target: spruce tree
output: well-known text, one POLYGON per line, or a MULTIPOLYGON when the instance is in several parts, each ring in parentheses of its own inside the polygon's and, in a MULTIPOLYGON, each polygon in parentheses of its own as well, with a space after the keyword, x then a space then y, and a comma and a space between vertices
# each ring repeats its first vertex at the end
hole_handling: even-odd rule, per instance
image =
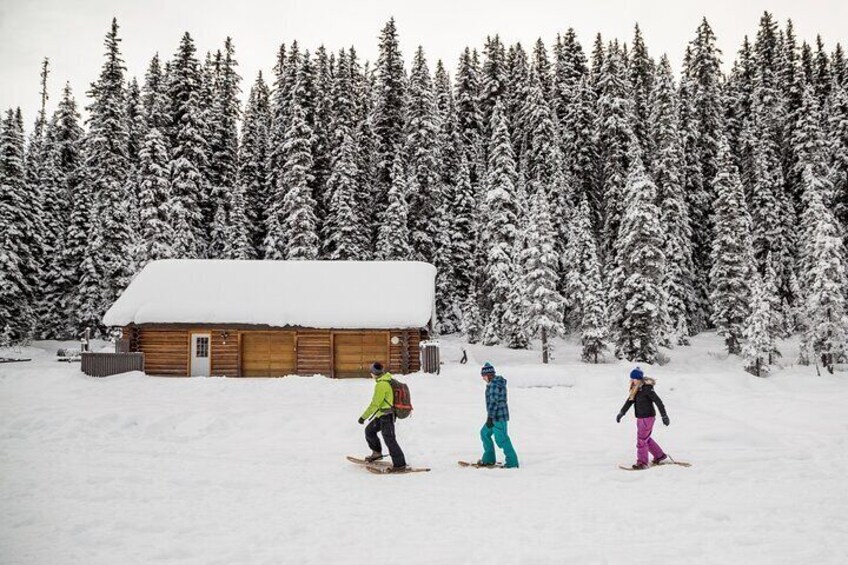
POLYGON ((565 319, 569 330, 579 332, 582 345, 582 358, 585 362, 598 363, 598 357, 607 347, 607 339, 608 335, 606 298, 601 277, 601 267, 598 256, 597 247, 592 228, 590 207, 586 195, 581 194, 577 205, 571 215, 568 226, 569 237, 563 258, 566 273, 563 293, 567 313, 565 319))
POLYGON ((655 63, 649 54, 640 29, 637 23, 634 30, 633 49, 630 56, 629 73, 633 110, 633 132, 640 145, 644 156, 648 157, 645 164, 650 168, 652 162, 653 148, 650 143, 651 139, 649 132, 650 124, 649 120, 651 111, 650 104, 651 95, 654 85, 655 63))
POLYGON ((171 220, 174 233, 174 255, 178 258, 196 258, 205 256, 208 244, 208 226, 212 225, 213 214, 209 192, 208 165, 208 139, 206 135, 206 125, 203 120, 199 87, 201 75, 198 61, 195 56, 196 49, 190 35, 185 32, 172 62, 168 91, 169 99, 171 160, 169 165, 171 182, 172 210, 171 220))
POLYGON ((470 344, 474 344, 479 342, 482 336, 482 327, 481 318, 476 287, 474 287, 464 300, 462 306, 462 322, 461 327, 462 331, 465 335, 465 340, 470 344))
POLYGON ((691 230, 682 174, 683 158, 679 119, 679 103, 668 58, 664 56, 661 60, 651 99, 650 125, 649 130, 650 144, 656 151, 653 163, 653 177, 657 188, 658 204, 665 236, 664 249, 666 264, 663 286, 667 299, 667 313, 669 326, 666 331, 670 341, 675 341, 679 344, 687 344, 690 330, 688 307, 695 300, 692 289, 693 273, 691 242, 691 230))
MULTIPOLYGON (((495 108, 499 101, 504 105, 508 102, 505 100, 507 81, 507 70, 506 51, 499 37, 487 37, 483 52, 484 61, 481 73, 479 100, 484 133, 483 140, 490 140, 494 134, 492 127, 495 108)), ((502 111, 506 111, 505 105, 502 111)), ((487 160, 488 155, 484 155, 487 160)))
MULTIPOLYGON (((806 198, 809 207, 805 214, 813 223, 812 237, 805 241, 806 255, 810 270, 805 278, 804 324, 805 328, 803 343, 814 357, 832 374, 835 363, 845 357, 848 340, 848 310, 846 306, 845 290, 848 286, 845 261, 845 248, 835 218, 824 202, 822 195, 810 180, 807 185, 810 189, 806 198)), ((804 172, 808 176, 814 175, 811 166, 804 172)))
POLYGON ((137 173, 138 185, 139 236, 141 248, 138 267, 140 268, 150 261, 174 257, 171 209, 172 201, 168 167, 169 163, 166 139, 158 127, 153 127, 148 131, 139 155, 140 160, 137 173))
POLYGON ((332 196, 324 228, 323 242, 324 246, 323 256, 330 260, 361 260, 365 255, 366 250, 362 248, 358 233, 366 229, 359 204, 357 178, 359 174, 356 159, 356 143, 351 131, 346 131, 334 163, 327 185, 332 196))
MULTIPOLYGON (((527 104, 531 89, 530 80, 531 72, 527 54, 519 42, 509 47, 506 58, 506 81, 503 93, 504 105, 506 119, 509 126, 516 161, 520 163, 529 142, 527 104)), ((540 98, 544 98, 540 82, 539 84, 540 98)))
MULTIPOLYGON (((464 312, 463 319, 468 313, 464 308, 469 304, 466 299, 471 295, 475 287, 474 281, 477 277, 478 265, 476 260, 478 239, 477 202, 472 184, 469 162, 464 153, 461 156, 457 182, 453 195, 453 200, 447 206, 449 218, 448 225, 450 232, 450 246, 451 256, 447 266, 452 272, 451 277, 456 304, 464 312)), ((477 299, 475 295, 474 305, 476 309, 477 299)))
POLYGON ((169 103, 167 95, 167 78, 163 70, 158 53, 150 60, 141 93, 141 97, 144 114, 148 127, 168 128, 168 113, 169 103))
POLYGON ((624 210, 615 243, 614 255, 616 263, 611 275, 610 302, 612 306, 612 323, 617 356, 633 361, 652 363, 657 361, 664 328, 666 300, 663 284, 665 268, 664 244, 665 238, 660 220, 660 211, 656 204, 656 187, 644 169, 635 140, 630 155, 631 166, 628 172, 624 193, 624 210))
MULTIPOLYGON (((268 136, 267 175, 267 183, 269 194, 273 192, 284 172, 285 159, 283 151, 288 125, 288 105, 295 78, 290 67, 295 66, 295 73, 297 65, 290 64, 285 43, 279 47, 276 63, 274 69, 274 81, 270 101, 271 124, 268 136)), ((298 42, 294 42, 291 47, 291 52, 296 56, 295 61, 299 60, 298 42)), ((271 209, 272 203, 267 201, 266 205, 267 209, 271 209)), ((267 215, 265 221, 266 225, 268 221, 267 215)))
POLYGON ((476 166, 481 158, 484 127, 482 114, 479 102, 480 92, 480 70, 469 48, 466 47, 460 57, 455 79, 455 96, 457 131, 460 138, 463 150, 469 163, 469 169, 471 184, 475 187, 479 186, 479 180, 476 166))
POLYGON ((265 233, 264 225, 270 189, 269 180, 268 160, 270 152, 269 139, 271 125, 270 94, 260 71, 250 91, 242 125, 242 134, 239 147, 237 184, 244 200, 245 209, 244 216, 253 250, 247 254, 247 258, 261 257, 262 243, 265 233))
POLYGON ((75 339, 80 328, 76 326, 76 317, 72 307, 81 276, 80 270, 87 246, 87 237, 92 199, 83 180, 82 168, 83 160, 83 144, 84 132, 80 124, 80 116, 69 84, 66 83, 61 100, 54 115, 55 126, 54 137, 58 161, 67 206, 64 206, 62 220, 64 226, 62 248, 55 271, 67 274, 67 279, 61 291, 61 297, 53 301, 61 308, 62 324, 56 327, 57 334, 75 339))
POLYGON ((228 240, 230 227, 221 223, 222 216, 225 221, 229 214, 229 204, 232 200, 238 173, 238 122, 241 114, 239 98, 241 78, 236 71, 237 63, 232 39, 228 36, 225 41, 224 52, 218 52, 215 59, 214 97, 211 105, 210 114, 211 140, 209 144, 209 174, 211 207, 216 218, 210 234, 209 256, 214 258, 223 256, 229 245, 228 240))
POLYGON ((438 144, 440 121, 437 110, 431 78, 423 50, 420 46, 415 55, 407 91, 407 111, 405 149, 408 175, 416 181, 411 185, 408 194, 410 241, 415 259, 433 263, 436 257, 436 246, 440 232, 437 214, 442 205, 442 190, 439 166, 440 155, 438 144))
POLYGON ((490 127, 493 133, 488 150, 488 166, 484 207, 485 217, 480 220, 486 224, 481 246, 486 252, 482 289, 485 297, 484 309, 488 320, 483 339, 485 344, 490 345, 498 342, 502 331, 501 327, 513 284, 514 267, 512 255, 518 228, 518 207, 515 194, 515 184, 516 174, 514 157, 504 114, 503 104, 498 101, 492 114, 492 123, 490 127))
POLYGON ((395 155, 403 146, 406 85, 402 55, 400 51, 395 21, 392 17, 381 32, 378 61, 375 70, 376 80, 375 96, 371 119, 377 144, 375 157, 375 189, 378 195, 377 212, 381 214, 387 205, 387 196, 392 183, 395 155))
POLYGON ((82 319, 98 329, 102 323, 99 318, 120 294, 129 282, 132 274, 129 258, 131 244, 128 173, 130 169, 128 157, 128 138, 123 60, 120 53, 117 21, 113 19, 111 29, 105 39, 106 55, 99 79, 93 84, 89 94, 93 101, 88 108, 88 131, 85 142, 84 179, 87 193, 93 196, 94 206, 92 219, 97 225, 97 246, 92 241, 87 248, 90 260, 98 278, 82 279, 81 284, 98 285, 100 293, 93 288, 80 292, 88 300, 82 304, 82 319))
MULTIPOLYGON (((293 260, 317 259, 320 243, 317 232, 316 204, 312 196, 312 191, 310 186, 313 163, 311 153, 313 132, 306 122, 306 115, 296 98, 291 107, 290 124, 284 149, 286 156, 285 174, 281 179, 275 197, 278 201, 278 209, 272 212, 279 215, 279 232, 272 234, 269 227, 269 238, 274 237, 278 252, 282 251, 285 259, 293 260)), ((273 249, 270 244, 267 249, 273 249)))
POLYGON ((833 186, 833 196, 834 212, 844 234, 846 243, 848 245, 848 85, 836 87, 833 92, 829 106, 827 119, 829 152, 830 156, 829 164, 831 168, 831 175, 833 186))
POLYGON ((712 264, 710 275, 711 290, 710 299, 713 304, 712 318, 718 334, 724 338, 727 351, 732 354, 740 354, 744 323, 750 312, 750 278, 752 274, 753 250, 751 240, 751 222, 738 172, 725 139, 720 143, 719 172, 713 182, 716 199, 713 206, 715 218, 715 237, 713 241, 712 264))
POLYGON ((533 336, 538 336, 541 340, 543 363, 548 363, 551 349, 550 338, 564 335, 563 318, 563 300, 557 289, 559 277, 559 256, 556 251, 557 232, 549 215, 549 203, 545 188, 540 188, 533 198, 529 229, 527 235, 527 244, 522 261, 524 268, 524 289, 526 293, 529 325, 528 329, 533 336))
POLYGON ((224 256, 229 259, 236 259, 241 260, 254 259, 256 251, 251 238, 251 225, 248 214, 245 187, 237 183, 231 193, 228 204, 228 209, 226 243, 224 250, 224 256))
POLYGON ((627 92, 623 64, 619 54, 613 50, 606 59, 604 67, 598 80, 598 87, 601 93, 598 103, 595 126, 596 138, 595 143, 600 161, 600 185, 603 201, 601 239, 602 256, 611 258, 623 211, 624 193, 627 176, 630 165, 629 156, 629 148, 634 137, 631 126, 632 111, 630 99, 627 92))
POLYGON ((754 278, 752 286, 751 310, 744 324, 743 333, 745 340, 741 353, 746 362, 745 368, 749 372, 759 377, 765 377, 769 371, 769 356, 774 347, 774 340, 768 329, 771 305, 767 295, 764 282, 758 273, 754 273, 754 278))
POLYGON ((824 105, 828 99, 833 83, 829 58, 822 39, 820 35, 816 36, 816 49, 814 59, 814 64, 812 82, 820 105, 824 105))
POLYGON ((692 230, 692 248, 695 273, 696 308, 692 314, 694 331, 702 331, 711 305, 707 298, 713 230, 711 205, 715 199, 712 182, 718 171, 719 141, 722 135, 724 125, 722 108, 720 58, 721 52, 716 46, 716 37, 705 17, 698 27, 695 38, 690 44, 684 64, 683 79, 683 111, 684 151, 690 161, 686 166, 684 177, 687 181, 686 191, 692 230))
POLYGON ((313 120, 310 125, 313 130, 313 145, 312 149, 313 159, 312 182, 313 194, 316 204, 317 225, 320 233, 329 207, 332 194, 327 188, 327 182, 331 172, 334 152, 334 118, 332 112, 332 91, 333 81, 331 65, 331 59, 323 45, 316 50, 315 65, 315 76, 313 84, 314 108, 313 120))
POLYGON ((15 112, 9 108, 0 128, 0 264, 2 268, 0 276, 0 312, 3 316, 1 329, 6 335, 7 340, 18 341, 31 337, 31 329, 35 320, 32 307, 33 295, 29 273, 37 272, 33 254, 41 243, 33 240, 34 221, 29 200, 24 165, 24 145, 22 124, 17 120, 15 112))
POLYGON ((405 168, 402 155, 399 151, 395 156, 392 169, 392 181, 388 196, 388 205, 378 228, 376 247, 376 257, 380 260, 390 261, 409 260, 412 254, 412 250, 409 240, 408 215, 408 206, 406 200, 407 185, 405 168))

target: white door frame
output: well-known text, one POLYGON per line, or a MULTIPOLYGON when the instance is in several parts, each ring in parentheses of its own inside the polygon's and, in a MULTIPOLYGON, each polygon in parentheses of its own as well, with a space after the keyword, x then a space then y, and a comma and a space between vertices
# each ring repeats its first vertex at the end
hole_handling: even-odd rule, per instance
POLYGON ((190 376, 210 376, 211 372, 211 333, 191 333, 190 342, 191 355, 190 364, 190 376))

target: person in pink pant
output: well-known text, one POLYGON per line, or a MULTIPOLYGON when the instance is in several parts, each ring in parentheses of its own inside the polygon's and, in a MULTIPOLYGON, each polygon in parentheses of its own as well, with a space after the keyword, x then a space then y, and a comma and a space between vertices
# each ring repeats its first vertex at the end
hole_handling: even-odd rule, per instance
POLYGON ((654 390, 655 380, 645 377, 643 371, 637 366, 630 374, 631 384, 628 398, 615 420, 619 423, 631 406, 635 404, 635 414, 637 421, 637 462, 632 467, 636 469, 645 469, 649 465, 649 452, 653 458, 652 464, 662 464, 668 457, 659 445, 651 436, 656 414, 654 406, 658 407, 664 425, 668 426, 670 422, 663 403, 654 390))

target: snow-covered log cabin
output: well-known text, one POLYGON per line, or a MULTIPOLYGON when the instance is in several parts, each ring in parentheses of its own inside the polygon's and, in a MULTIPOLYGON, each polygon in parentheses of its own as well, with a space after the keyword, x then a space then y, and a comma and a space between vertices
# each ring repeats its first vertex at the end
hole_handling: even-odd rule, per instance
POLYGON ((434 322, 435 266, 421 262, 175 260, 160 260, 147 264, 103 317, 104 325, 122 328, 131 352, 144 352, 147 375, 258 377, 322 374, 336 378, 367 376, 371 362, 380 361, 392 372, 402 374, 420 370, 419 342, 426 338, 434 322))

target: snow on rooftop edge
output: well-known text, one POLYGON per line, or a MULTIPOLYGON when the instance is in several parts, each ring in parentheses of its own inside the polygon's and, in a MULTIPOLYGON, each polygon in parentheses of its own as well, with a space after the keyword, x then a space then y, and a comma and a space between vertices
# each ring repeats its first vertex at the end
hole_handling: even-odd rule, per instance
POLYGON ((222 323, 350 329, 401 328, 424 327, 430 321, 434 304, 436 267, 428 263, 385 261, 270 261, 168 259, 151 262, 139 273, 102 318, 106 326, 152 323, 222 323))

